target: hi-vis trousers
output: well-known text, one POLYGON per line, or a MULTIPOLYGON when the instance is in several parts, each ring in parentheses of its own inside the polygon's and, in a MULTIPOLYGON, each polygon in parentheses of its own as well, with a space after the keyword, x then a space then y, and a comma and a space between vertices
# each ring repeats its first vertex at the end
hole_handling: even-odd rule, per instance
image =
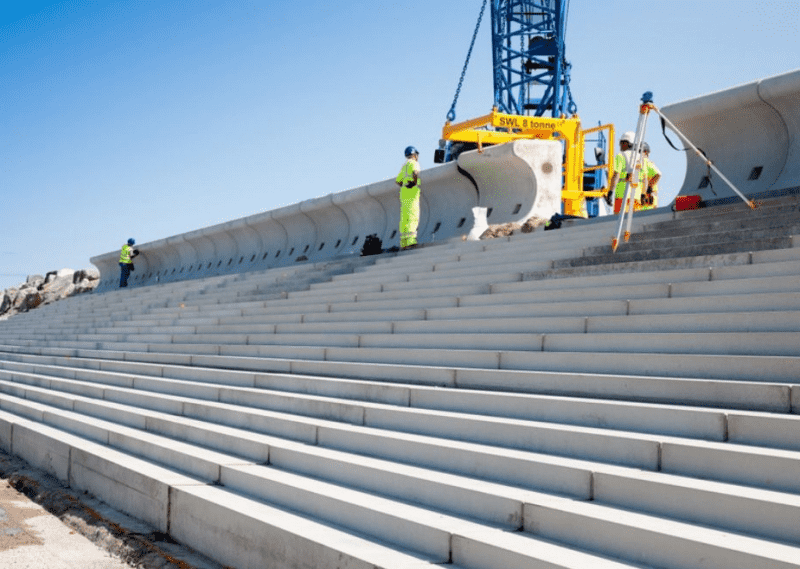
POLYGON ((400 190, 400 220, 399 224, 400 238, 400 246, 404 247, 417 244, 417 230, 420 218, 420 186, 417 185, 411 188, 402 187, 400 190))

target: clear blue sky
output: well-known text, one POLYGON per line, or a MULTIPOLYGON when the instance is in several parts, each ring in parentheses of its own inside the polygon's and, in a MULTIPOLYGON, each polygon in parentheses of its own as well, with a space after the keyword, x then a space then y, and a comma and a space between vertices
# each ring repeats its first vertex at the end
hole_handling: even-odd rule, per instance
MULTIPOLYGON (((117 249, 131 235, 142 243, 393 177, 403 161, 402 148, 412 143, 422 150, 422 168, 430 167, 480 9, 481 0, 408 0, 403 2, 304 0, 67 0, 62 2, 5 1, 0 11, 0 290, 24 281, 25 276, 62 268, 89 268, 89 257, 117 249)), ((641 92, 652 90, 658 106, 800 68, 800 2, 792 1, 696 0, 606 1, 572 0, 567 29, 567 58, 572 64, 572 91, 584 125, 613 122, 619 131, 634 129, 641 92)), ((491 57, 487 11, 457 107, 458 120, 486 114, 492 105, 491 57)), ((663 171, 662 204, 672 199, 682 183, 686 159, 665 146, 652 118, 649 127, 653 158, 663 171)))

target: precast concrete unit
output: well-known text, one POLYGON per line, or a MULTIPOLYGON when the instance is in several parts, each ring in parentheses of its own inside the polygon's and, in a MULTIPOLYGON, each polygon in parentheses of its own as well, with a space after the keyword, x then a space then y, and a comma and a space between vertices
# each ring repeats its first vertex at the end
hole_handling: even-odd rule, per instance
MULTIPOLYGON (((800 191, 800 69, 787 73, 662 107, 661 110, 694 145, 703 150, 716 167, 744 194, 750 197, 768 197, 800 191)), ((741 200, 726 183, 713 173, 709 179, 707 166, 693 151, 687 154, 687 172, 679 195, 699 195, 709 204, 741 200)))
MULTIPOLYGON (((139 245, 142 254, 134 260, 136 267, 128 286, 140 286, 285 266, 304 261, 315 262, 359 254, 366 236, 376 234, 386 249, 399 244, 399 207, 398 190, 393 178, 347 191, 305 201, 289 206, 139 245)), ((521 140, 462 154, 457 161, 422 171, 421 217, 418 234, 420 244, 467 234, 473 225, 472 207, 487 207, 489 224, 521 222, 533 216, 545 218, 560 210, 562 147, 560 141, 521 140)), ((119 251, 113 251, 90 259, 101 272, 101 281, 96 291, 117 289, 119 277, 119 251)))

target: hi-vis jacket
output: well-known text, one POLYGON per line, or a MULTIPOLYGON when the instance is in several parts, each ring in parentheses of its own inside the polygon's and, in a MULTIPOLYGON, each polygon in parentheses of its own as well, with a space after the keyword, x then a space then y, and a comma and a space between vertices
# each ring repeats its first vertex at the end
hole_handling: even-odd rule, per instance
POLYGON ((132 250, 131 245, 125 244, 122 248, 119 262, 126 264, 131 264, 131 260, 132 250))
MULTIPOLYGON (((414 173, 418 175, 420 171, 420 167, 418 162, 412 158, 409 158, 405 163, 401 169, 400 172, 396 178, 396 182, 400 183, 402 187, 406 187, 406 182, 413 181, 414 173)), ((416 186, 420 185, 418 180, 416 186)))

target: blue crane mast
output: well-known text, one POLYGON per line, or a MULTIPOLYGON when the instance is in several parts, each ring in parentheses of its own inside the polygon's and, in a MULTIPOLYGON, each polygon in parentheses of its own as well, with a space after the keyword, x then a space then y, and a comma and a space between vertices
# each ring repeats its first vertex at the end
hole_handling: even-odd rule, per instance
POLYGON ((492 44, 494 79, 494 104, 500 112, 517 115, 564 117, 576 114, 577 108, 570 91, 570 64, 565 57, 565 40, 568 9, 568 0, 491 0, 492 44))

